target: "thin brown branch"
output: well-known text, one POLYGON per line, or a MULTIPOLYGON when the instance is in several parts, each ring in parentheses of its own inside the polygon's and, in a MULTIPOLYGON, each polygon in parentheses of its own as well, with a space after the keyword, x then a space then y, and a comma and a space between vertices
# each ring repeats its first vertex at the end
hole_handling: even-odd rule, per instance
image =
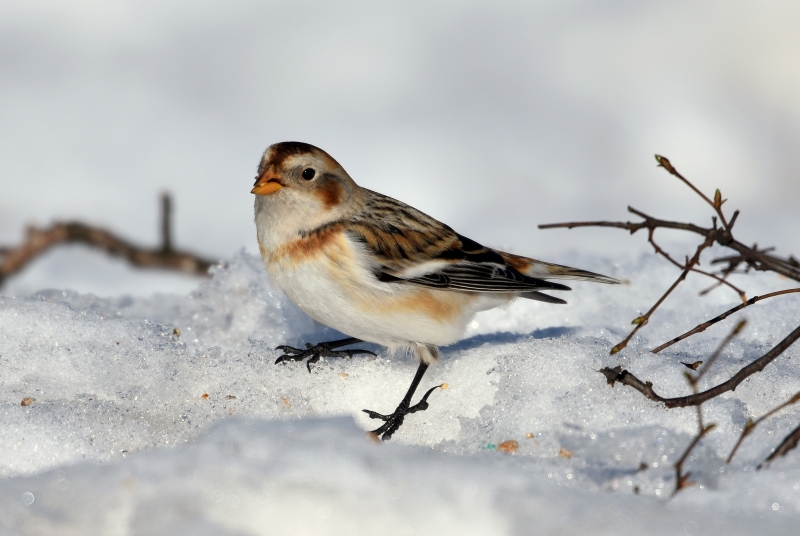
POLYGON ((728 230, 732 229, 740 213, 740 211, 739 210, 735 210, 731 219, 729 223, 729 225, 728 230))
POLYGON ((726 201, 721 199, 721 194, 719 190, 716 190, 714 200, 714 202, 706 196, 687 179, 684 177, 675 169, 667 158, 659 155, 654 155, 660 167, 666 169, 669 173, 678 178, 686 184, 711 206, 717 213, 725 229, 729 231, 731 226, 727 221, 721 209, 722 204, 726 201))
POLYGON ((775 408, 770 411, 755 421, 748 420, 743 429, 742 433, 727 459, 726 464, 730 464, 739 447, 745 438, 762 422, 783 409, 800 401, 800 393, 796 393, 791 399, 775 408))
POLYGON ((765 299, 781 295, 800 292, 800 288, 795 288, 775 292, 751 298, 744 303, 737 306, 725 312, 710 320, 700 324, 691 330, 652 350, 652 353, 657 353, 668 347, 693 335, 704 331, 709 327, 725 319, 732 314, 757 302, 765 299))
POLYGON ((699 295, 704 295, 714 288, 724 285, 727 286, 737 293, 739 297, 743 302, 747 300, 746 292, 729 282, 725 277, 721 277, 717 275, 697 268, 693 268, 692 271, 706 276, 716 280, 717 282, 710 288, 700 292, 699 295))
POLYGON ((757 248, 744 245, 733 238, 729 229, 705 228, 693 224, 657 219, 629 206, 628 211, 644 219, 644 222, 621 222, 605 221, 583 222, 572 222, 538 225, 539 229, 589 227, 609 227, 625 229, 632 234, 641 229, 649 229, 662 228, 688 231, 709 238, 721 245, 732 249, 740 253, 741 261, 747 263, 751 268, 761 271, 774 271, 791 279, 800 281, 800 265, 793 258, 782 259, 757 250, 757 248))
POLYGON ((786 455, 790 451, 797 447, 797 446, 800 441, 800 426, 799 426, 791 432, 783 441, 779 446, 764 462, 768 463, 779 457, 786 455))
POLYGON ((757 251, 733 239, 727 246, 741 254, 745 262, 754 269, 760 271, 773 271, 785 276, 796 281, 800 281, 800 268, 796 267, 789 260, 783 259, 757 251))
POLYGON ((741 320, 718 346, 715 351, 698 372, 697 376, 690 380, 692 385, 696 387, 703 376, 707 373, 724 350, 736 336, 738 336, 747 324, 747 320, 741 320))
MULTIPOLYGON (((702 409, 702 404, 695 405, 698 423, 698 434, 695 438, 689 445, 681 457, 674 465, 676 476, 676 484, 672 494, 673 497, 681 490, 694 484, 694 482, 690 481, 691 472, 683 473, 683 465, 690 453, 704 436, 714 428, 715 424, 704 425, 702 409)), ((697 377, 693 377, 689 372, 684 373, 694 395, 698 395, 698 385, 703 372, 708 370, 722 350, 739 330, 737 328, 734 333, 719 346, 717 351, 712 357, 697 377)))
POLYGON ((162 244, 161 251, 164 253, 169 253, 173 252, 172 231, 172 202, 170 194, 164 191, 161 196, 161 228, 162 244))
POLYGON ((570 229, 578 227, 609 227, 626 229, 632 234, 642 229, 659 228, 665 228, 683 230, 706 236, 715 229, 708 229, 697 226, 696 225, 657 219, 649 216, 634 208, 629 206, 627 210, 632 213, 643 218, 646 221, 640 222, 620 222, 604 221, 572 222, 545 224, 538 225, 538 229, 565 228, 570 229))
POLYGON ((679 284, 684 280, 691 269, 698 261, 703 250, 710 246, 713 242, 712 238, 707 238, 704 242, 698 246, 696 251, 692 259, 687 259, 685 266, 687 266, 676 280, 654 305, 645 314, 634 319, 635 328, 629 334, 625 339, 613 347, 610 352, 611 355, 615 354, 625 348, 636 332, 644 326, 649 320, 651 316, 655 311, 679 284))
MULTIPOLYGON (((742 301, 746 301, 746 296, 745 292, 723 278, 695 267, 691 267, 691 271, 701 274, 716 280, 717 282, 716 286, 724 284, 728 286, 737 293, 742 301)), ((686 266, 681 264, 673 258, 654 241, 654 233, 655 229, 649 229, 648 234, 648 242, 653 246, 655 253, 661 255, 674 265, 682 270, 687 268, 686 266)), ((708 291, 705 291, 700 293, 702 294, 708 291)))
POLYGON ((693 486, 694 482, 690 481, 691 472, 683 473, 683 465, 691 452, 705 435, 713 429, 716 425, 713 423, 701 428, 698 434, 688 446, 686 450, 674 466, 676 473, 676 486, 672 495, 673 497, 682 489, 693 486))
POLYGON ((776 248, 772 247, 761 249, 755 244, 751 247, 732 241, 730 247, 738 251, 746 250, 746 252, 730 256, 718 258, 711 261, 711 264, 728 263, 728 267, 723 270, 723 273, 729 273, 734 271, 741 263, 745 263, 747 266, 746 270, 753 269, 761 271, 775 271, 785 276, 796 280, 800 280, 798 277, 800 265, 791 255, 786 259, 767 254, 776 248))
MULTIPOLYGON (((722 276, 721 281, 719 281, 713 284, 709 287, 700 291, 698 294, 700 296, 704 296, 712 291, 717 288, 721 286, 726 279, 725 280, 726 274, 722 276)), ((746 294, 744 298, 746 301, 746 294)))
POLYGON ((46 229, 29 228, 25 242, 16 248, 9 248, 0 259, 0 285, 7 278, 19 272, 27 265, 50 248, 63 244, 80 243, 93 247, 113 256, 122 258, 137 267, 171 270, 202 276, 208 276, 208 270, 215 262, 189 252, 159 249, 150 249, 137 246, 104 229, 77 222, 69 223, 55 223, 46 229))
MULTIPOLYGON (((611 355, 626 347, 635 334, 648 323, 653 313, 685 278, 690 271, 715 279, 716 283, 701 292, 701 296, 724 284, 738 293, 743 303, 704 323, 652 351, 656 353, 725 319, 732 314, 761 300, 784 294, 800 292, 800 289, 789 289, 747 299, 745 292, 728 281, 728 277, 744 265, 743 273, 753 270, 774 272, 800 282, 800 263, 792 255, 785 259, 770 254, 773 248, 759 249, 756 243, 751 248, 734 239, 732 230, 741 212, 735 210, 729 222, 721 208, 726 201, 718 188, 712 199, 707 196, 676 170, 667 158, 656 154, 657 163, 684 183, 714 209, 709 229, 692 224, 658 219, 629 206, 627 211, 643 219, 639 222, 602 221, 562 223, 539 225, 540 229, 588 227, 607 227, 625 229, 632 235, 642 229, 648 229, 648 241, 657 253, 682 271, 681 275, 647 312, 633 320, 634 328, 624 340, 612 348, 611 355), (705 237, 693 257, 682 263, 675 259, 654 240, 655 229, 671 229, 689 232, 705 237), (712 260, 712 264, 726 263, 725 267, 714 274, 698 268, 701 252, 715 244, 729 248, 738 254, 712 260)), ((683 372, 692 390, 692 395, 665 399, 654 391, 652 381, 643 382, 620 366, 601 369, 610 385, 620 382, 637 390, 648 399, 665 404, 667 408, 694 406, 697 410, 698 434, 675 465, 676 485, 673 495, 682 489, 691 485, 690 473, 683 474, 683 465, 691 452, 714 425, 704 425, 701 405, 708 400, 735 389, 745 379, 762 370, 800 337, 800 325, 768 352, 741 369, 727 381, 702 392, 698 392, 699 382, 714 364, 724 349, 746 324, 742 320, 723 341, 695 376, 689 372, 683 372)), ((788 405, 800 400, 800 393, 790 401, 769 412, 754 423, 749 420, 730 456, 730 460, 746 436, 760 423, 788 405)), ((800 440, 800 427, 797 427, 767 460, 768 462, 796 447, 800 440)), ((694 371, 703 364, 702 360, 683 364, 694 371)))
POLYGON ((538 225, 538 229, 565 228, 570 229, 578 227, 609 227, 626 229, 632 234, 641 229, 648 227, 646 222, 635 223, 629 222, 594 221, 589 221, 585 222, 571 222, 547 224, 542 224, 538 225))
MULTIPOLYGON (((726 262, 736 265, 744 261, 744 257, 741 255, 730 255, 732 256, 722 257, 718 258, 711 261, 711 264, 716 264, 726 262)), ((762 249, 758 248, 757 244, 754 244, 751 249, 756 252, 764 254, 770 253, 770 252, 775 250, 774 246, 762 249)))
POLYGON ((616 381, 633 388, 641 393, 647 398, 654 401, 663 403, 669 408, 695 406, 729 391, 733 391, 740 383, 750 376, 762 370, 796 341, 800 336, 800 326, 798 326, 778 344, 765 354, 740 370, 727 381, 705 391, 687 396, 671 398, 664 398, 654 392, 652 382, 643 382, 627 371, 618 366, 612 369, 607 367, 599 371, 606 376, 608 383, 613 386, 616 381))
POLYGON ((713 232, 716 239, 719 230, 715 227, 705 228, 689 223, 675 222, 667 220, 662 220, 648 215, 641 211, 629 206, 627 210, 632 213, 645 219, 645 227, 650 228, 665 228, 689 231, 702 236, 707 237, 713 232))
MULTIPOLYGON (((704 428, 704 424, 701 405, 696 405, 696 411, 698 423, 698 430, 702 433, 704 428)), ((684 375, 691 387, 694 394, 696 395, 698 392, 697 386, 698 384, 696 379, 691 376, 692 375, 685 371, 684 375)))

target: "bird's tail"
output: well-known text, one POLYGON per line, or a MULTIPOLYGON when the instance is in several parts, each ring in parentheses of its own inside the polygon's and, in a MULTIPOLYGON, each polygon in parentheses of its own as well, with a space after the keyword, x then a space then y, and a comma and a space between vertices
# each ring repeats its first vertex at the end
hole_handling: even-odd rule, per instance
POLYGON ((580 280, 608 284, 620 284, 619 280, 603 275, 584 270, 561 265, 548 263, 530 258, 514 255, 503 252, 498 252, 509 265, 525 275, 540 279, 561 279, 580 280))

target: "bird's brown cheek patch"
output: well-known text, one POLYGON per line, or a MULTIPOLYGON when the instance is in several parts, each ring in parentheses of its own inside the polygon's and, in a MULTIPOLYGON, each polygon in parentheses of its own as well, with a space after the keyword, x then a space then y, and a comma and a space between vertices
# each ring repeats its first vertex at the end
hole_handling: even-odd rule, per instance
POLYGON ((322 183, 318 188, 314 189, 314 193, 322 203, 326 210, 330 210, 340 204, 343 196, 343 188, 336 180, 329 180, 322 183))

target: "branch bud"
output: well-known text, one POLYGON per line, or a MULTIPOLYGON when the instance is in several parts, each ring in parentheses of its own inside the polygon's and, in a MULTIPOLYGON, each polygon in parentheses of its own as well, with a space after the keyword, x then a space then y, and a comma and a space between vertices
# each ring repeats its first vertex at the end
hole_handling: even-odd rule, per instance
POLYGON ((664 167, 666 170, 672 174, 676 174, 677 172, 670 162, 667 158, 656 154, 655 157, 660 167, 664 167))

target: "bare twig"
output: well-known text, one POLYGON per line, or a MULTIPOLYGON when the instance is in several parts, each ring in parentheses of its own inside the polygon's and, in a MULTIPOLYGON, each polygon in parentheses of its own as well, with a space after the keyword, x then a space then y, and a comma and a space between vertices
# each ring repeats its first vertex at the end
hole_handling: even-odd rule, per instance
MULTIPOLYGON (((740 213, 736 209, 729 221, 721 208, 726 201, 718 188, 712 199, 707 196, 676 170, 667 158, 656 154, 658 164, 689 187, 714 209, 710 227, 655 218, 629 206, 627 211, 643 219, 638 222, 605 221, 573 222, 539 225, 540 229, 588 227, 607 227, 623 229, 632 234, 647 228, 648 240, 655 252, 681 270, 680 276, 646 313, 633 320, 634 328, 625 339, 611 349, 611 355, 624 349, 638 331, 647 324, 655 311, 691 271, 715 279, 715 284, 700 292, 701 296, 720 286, 725 285, 737 292, 743 303, 654 349, 655 353, 704 330, 734 313, 761 300, 780 295, 800 292, 800 288, 783 290, 747 299, 745 292, 727 280, 730 275, 743 272, 738 269, 744 264, 744 273, 754 270, 774 272, 800 282, 800 263, 792 255, 785 259, 770 254, 774 248, 760 248, 755 243, 751 248, 734 239, 732 231, 740 213), (682 263, 675 259, 656 242, 654 235, 656 229, 669 229, 689 232, 703 237, 703 242, 698 246, 694 255, 682 263), (711 260, 712 265, 726 263, 724 267, 714 274, 699 268, 701 252, 715 244, 729 248, 737 254, 711 260)), ((691 485, 690 473, 683 474, 683 465, 691 452, 705 435, 713 428, 714 424, 704 425, 701 404, 735 388, 748 377, 762 370, 800 337, 800 327, 796 328, 771 350, 740 370, 727 381, 702 392, 698 392, 699 383, 714 364, 723 350, 744 326, 745 322, 741 320, 694 376, 691 372, 683 372, 692 390, 692 395, 672 398, 662 397, 654 391, 652 381, 644 382, 620 366, 600 370, 612 387, 617 381, 630 386, 651 400, 662 403, 669 408, 694 406, 697 412, 698 434, 675 465, 676 485, 673 495, 682 489, 691 485)), ((755 422, 749 420, 730 456, 730 460, 745 437, 761 422, 783 408, 800 400, 800 393, 791 400, 768 413, 755 422)), ((795 448, 800 441, 800 426, 783 440, 783 444, 768 458, 767 462, 795 448)), ((703 365, 703 361, 682 364, 694 371, 703 365)))
POLYGON ((190 252, 173 250, 171 240, 169 219, 170 205, 169 198, 162 199, 162 248, 154 249, 140 247, 104 229, 77 222, 55 223, 45 229, 28 227, 26 241, 17 247, 0 249, 0 285, 9 277, 19 272, 40 255, 54 246, 70 243, 81 243, 101 250, 113 256, 120 257, 137 267, 171 270, 202 276, 208 276, 208 269, 216 262, 190 252))
POLYGON ((768 412, 757 420, 748 420, 743 429, 742 433, 727 459, 726 464, 730 464, 739 447, 745 438, 762 422, 783 409, 800 401, 800 393, 796 393, 791 399, 768 412))
POLYGON ((669 408, 695 406, 729 391, 733 391, 738 385, 748 377, 762 370, 771 362, 780 355, 800 337, 800 325, 778 344, 765 354, 740 370, 727 381, 703 392, 682 397, 664 398, 654 392, 652 382, 643 382, 627 371, 618 366, 612 369, 607 367, 599 371, 606 376, 608 383, 613 386, 616 381, 633 388, 641 393, 647 398, 654 401, 663 403, 669 408))
POLYGON ((171 196, 165 191, 161 196, 161 222, 162 244, 161 252, 166 253, 170 253, 173 251, 172 238, 172 207, 171 196))
POLYGON ((782 259, 756 250, 738 242, 733 240, 727 245, 741 254, 742 260, 750 267, 759 271, 773 271, 794 280, 800 281, 800 268, 796 264, 791 262, 791 257, 788 259, 782 259))
MULTIPOLYGON (((673 496, 685 487, 692 485, 688 480, 691 473, 682 475, 683 463, 688 455, 700 439, 710 431, 716 424, 704 425, 702 410, 702 404, 696 404, 696 409, 698 424, 698 435, 695 440, 691 443, 682 457, 675 465, 676 475, 676 487, 673 492, 673 496)), ((684 373, 685 377, 691 388, 695 397, 698 393, 698 389, 699 383, 702 378, 713 365, 717 358, 733 339, 736 336, 741 332, 746 322, 742 320, 720 344, 717 349, 707 361, 705 365, 696 376, 692 376, 688 371, 684 373)))
MULTIPOLYGON (((721 285, 726 285, 736 292, 742 301, 746 301, 746 293, 723 278, 695 267, 691 267, 691 271, 701 274, 716 280, 717 282, 712 288, 721 285)), ((649 229, 648 238, 648 242, 653 246, 656 253, 661 255, 678 268, 682 269, 686 269, 686 265, 681 264, 675 260, 664 250, 656 243, 653 236, 655 229, 649 229)), ((700 293, 701 295, 707 293, 709 289, 700 293)))
POLYGON ((783 441, 779 446, 765 461, 765 463, 771 462, 778 457, 785 455, 796 447, 800 441, 800 426, 799 426, 791 432, 783 441))
POLYGON ((710 369, 723 351, 737 335, 739 335, 748 322, 745 320, 741 320, 718 346, 714 353, 708 359, 705 364, 698 372, 697 376, 692 378, 690 375, 690 382, 694 388, 697 386, 702 378, 710 369))
MULTIPOLYGON (((642 229, 648 229, 648 239, 657 252, 684 271, 676 281, 649 311, 632 322, 636 326, 626 338, 612 348, 611 355, 625 348, 634 335, 646 324, 652 314, 664 300, 686 277, 689 271, 696 271, 715 278, 720 283, 726 284, 735 289, 743 300, 746 296, 743 291, 724 280, 742 261, 750 268, 763 271, 773 271, 800 282, 800 264, 792 256, 787 260, 769 255, 755 245, 751 248, 736 241, 731 234, 730 223, 725 230, 717 228, 715 223, 711 228, 704 228, 693 224, 656 219, 630 206, 627 210, 645 220, 637 223, 600 221, 588 222, 573 222, 538 225, 542 229, 552 228, 599 227, 611 227, 624 229, 633 234, 642 229), (677 229, 699 234, 705 238, 692 259, 681 265, 658 246, 653 239, 653 231, 658 228, 677 229), (699 263, 699 253, 715 243, 728 247, 738 252, 739 256, 727 258, 730 266, 723 271, 724 277, 720 278, 708 273, 698 270, 695 265, 699 263)), ((718 194, 713 202, 703 195, 703 198, 717 208, 721 207, 722 201, 718 194)), ((668 164, 668 160, 662 159, 668 164)))
MULTIPOLYGON (((707 288, 702 290, 698 293, 700 296, 704 296, 720 286, 727 281, 727 275, 724 271, 720 281, 711 285, 711 286, 707 288)), ((742 297, 744 302, 746 299, 746 295, 742 297)))
POLYGON ((708 238, 713 235, 713 240, 723 246, 728 247, 740 253, 741 261, 747 263, 751 268, 761 271, 774 271, 791 279, 800 281, 800 264, 794 258, 784 259, 770 255, 734 240, 729 231, 722 230, 715 228, 704 228, 693 224, 657 219, 629 206, 628 211, 643 218, 643 222, 614 222, 608 221, 572 222, 538 225, 539 229, 590 227, 609 227, 625 229, 633 234, 642 229, 663 228, 688 231, 708 238))
POLYGON ((729 225, 721 209, 722 204, 726 201, 721 199, 721 194, 719 189, 716 190, 714 200, 713 202, 707 197, 687 179, 684 177, 675 169, 667 158, 660 155, 655 155, 655 158, 660 166, 667 170, 671 174, 677 177, 686 184, 710 205, 715 209, 725 229, 729 232, 735 219, 735 216, 729 225))
POLYGON ((640 316, 633 320, 635 327, 626 338, 611 349, 610 354, 615 354, 625 348, 636 332, 644 326, 655 311, 678 285, 684 280, 691 269, 699 260, 701 252, 712 244, 712 240, 707 238, 703 243, 699 245, 693 257, 687 260, 685 265, 686 267, 678 278, 654 305, 645 314, 640 316))
MULTIPOLYGON (((648 228, 646 222, 635 223, 631 222, 592 221, 585 222, 572 222, 545 224, 540 224, 536 227, 540 229, 545 229, 562 228, 571 229, 581 227, 606 227, 619 228, 627 230, 632 234, 643 228, 648 228)), ((632 207, 628 207, 629 211, 632 207)))
POLYGON ((713 423, 701 428, 698 434, 688 446, 686 450, 674 466, 676 473, 676 486, 672 496, 674 496, 682 489, 692 486, 695 482, 688 480, 691 476, 691 472, 683 473, 683 465, 691 452, 705 435, 713 429, 716 425, 713 423))
POLYGON ((775 292, 751 298, 744 303, 737 306, 723 313, 712 319, 700 324, 691 330, 656 348, 651 352, 657 353, 668 347, 693 335, 704 331, 709 327, 723 320, 732 314, 757 302, 765 299, 781 295, 800 292, 800 288, 794 288, 775 292))
MULTIPOLYGON (((698 423, 698 434, 695 438, 689 445, 684 453, 674 466, 676 473, 676 486, 673 492, 673 497, 681 490, 694 484, 689 479, 692 472, 683 473, 683 465, 690 453, 704 436, 714 428, 715 424, 704 425, 702 411, 702 404, 696 404, 696 408, 698 423)), ((698 385, 704 374, 711 368, 718 357, 733 339, 736 336, 740 333, 745 326, 746 322, 742 320, 720 344, 717 349, 707 361, 705 365, 696 376, 692 376, 688 371, 684 373, 687 380, 693 392, 694 397, 698 395, 698 385)), ((688 368, 695 369, 693 365, 688 368)))

